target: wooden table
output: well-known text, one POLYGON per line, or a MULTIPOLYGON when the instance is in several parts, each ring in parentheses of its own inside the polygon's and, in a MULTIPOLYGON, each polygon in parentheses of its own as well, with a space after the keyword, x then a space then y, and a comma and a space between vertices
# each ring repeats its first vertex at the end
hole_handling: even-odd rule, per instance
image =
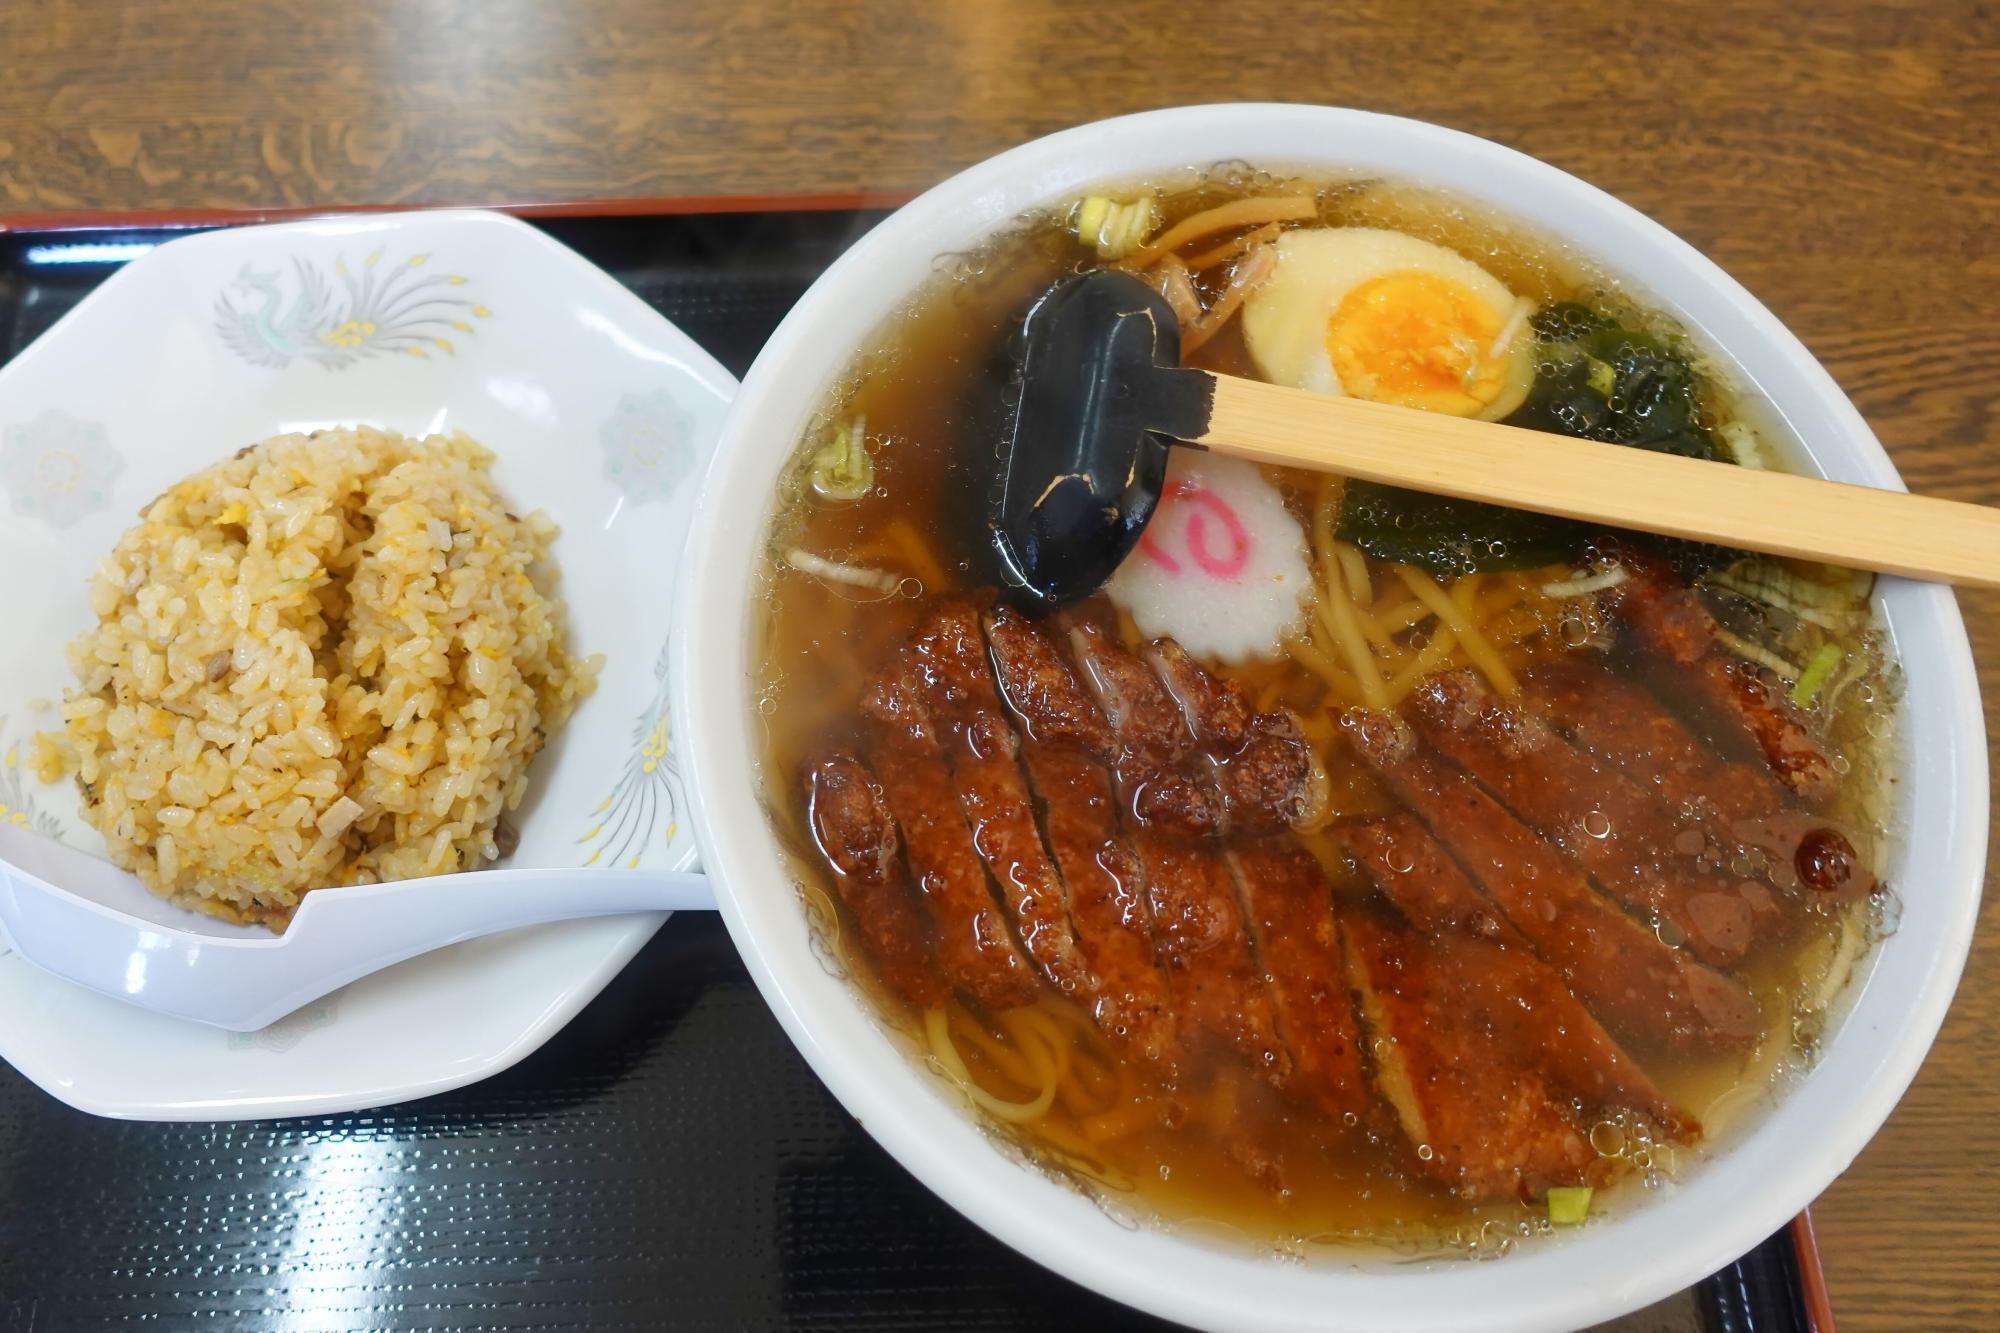
MULTIPOLYGON (((1813 348, 1870 419, 1915 489, 2000 504, 2000 264, 1991 224, 2000 199, 2000 26, 1990 5, 1828 0, 1807 10, 1671 0, 1635 5, 1402 4, 1193 6, 1138 0, 1102 4, 802 3, 797 0, 358 0, 333 4, 295 0, 44 0, 0 6, 0 211, 50 211, 852 191, 917 187, 1025 137, 1112 113, 1200 100, 1273 99, 1349 104, 1419 117, 1498 139, 1593 181, 1666 223, 1743 280, 1813 348)), ((1990 900, 1958 1000, 1920 1077, 1881 1135, 1815 1208, 1836 1310, 1847 1327, 2000 1327, 2000 1261, 1993 1258, 2000 1147, 1990 1113, 2000 1082, 2000 903, 1990 900)), ((2000 596, 1963 598, 1989 695, 2000 696, 2000 596)))

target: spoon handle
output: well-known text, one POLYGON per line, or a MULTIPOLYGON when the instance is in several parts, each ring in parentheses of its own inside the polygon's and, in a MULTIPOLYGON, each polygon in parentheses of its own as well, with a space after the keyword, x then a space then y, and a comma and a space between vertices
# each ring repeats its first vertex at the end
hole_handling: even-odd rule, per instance
POLYGON ((1187 443, 1258 462, 1340 473, 1353 478, 1619 527, 1868 570, 1977 587, 2000 587, 2000 509, 1664 454, 1217 375, 1207 430, 1187 443))
POLYGON ((0 849, 22 854, 0 862, 0 927, 22 957, 81 985, 161 1013, 238 1031, 255 1030, 361 976, 455 943, 513 929, 582 917, 714 907, 713 887, 702 875, 650 870, 508 869, 322 890, 307 895, 282 935, 196 933, 141 919, 64 889, 42 875, 81 862, 84 874, 102 864, 69 849, 0 838, 0 849))

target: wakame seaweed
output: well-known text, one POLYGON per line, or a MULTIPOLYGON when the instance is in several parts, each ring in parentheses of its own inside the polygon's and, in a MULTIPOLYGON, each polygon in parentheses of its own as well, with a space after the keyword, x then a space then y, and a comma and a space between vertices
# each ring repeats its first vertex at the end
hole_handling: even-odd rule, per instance
POLYGON ((1416 565, 1441 578, 1483 571, 1542 567, 1568 558, 1585 544, 1589 530, 1576 522, 1478 502, 1426 494, 1369 482, 1349 482, 1343 495, 1337 537, 1380 559, 1416 565))
MULTIPOLYGON (((1703 459, 1733 461, 1701 419, 1698 380, 1686 355, 1666 339, 1633 331, 1578 303, 1561 303, 1538 313, 1532 322, 1538 344, 1535 381, 1523 405, 1505 420, 1509 425, 1703 459)), ((1373 483, 1355 482, 1347 487, 1337 536, 1378 558, 1417 565, 1438 576, 1541 566, 1576 556, 1594 532, 1590 525, 1477 502, 1439 497, 1373 483)), ((1711 564, 1693 549, 1676 549, 1677 563, 1711 564)))
POLYGON ((1538 340, 1536 377, 1527 399, 1506 424, 1702 459, 1727 459, 1726 453, 1702 423, 1697 378, 1687 358, 1663 338, 1631 331, 1577 303, 1562 303, 1538 314, 1532 323, 1538 340))

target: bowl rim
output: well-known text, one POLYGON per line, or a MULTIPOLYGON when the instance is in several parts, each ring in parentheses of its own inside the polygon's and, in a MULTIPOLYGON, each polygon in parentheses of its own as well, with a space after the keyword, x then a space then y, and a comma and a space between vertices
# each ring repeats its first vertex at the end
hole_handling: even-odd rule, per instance
POLYGON ((914 288, 935 257, 964 247, 1035 205, 1072 196, 1084 186, 1240 158, 1274 166, 1377 169, 1479 200, 1574 245, 1669 309, 1771 401, 1826 476, 1901 490, 1892 463, 1851 403, 1798 339, 1731 277, 1659 224, 1571 175, 1501 145, 1427 123, 1358 110, 1276 103, 1175 107, 1081 125, 1011 149, 937 185, 877 226, 817 280, 760 351, 724 424, 683 562, 672 674, 698 842, 727 926, 761 992, 813 1070, 878 1141, 935 1193, 991 1234, 1051 1269, 1127 1304, 1186 1324, 1251 1329, 1460 1327, 1472 1302, 1492 1330, 1569 1327, 1622 1314, 1682 1289, 1735 1259, 1783 1225, 1845 1168, 1898 1102, 1937 1033, 1965 962, 1983 885, 1988 809, 1984 720, 1964 625, 1950 590, 1884 578, 1876 601, 1906 680, 1897 878, 1926 886, 1924 899, 1905 898, 1902 931, 1871 951, 1813 1071, 1662 1197, 1490 1264, 1451 1262, 1394 1269, 1333 1256, 1300 1266, 1123 1223, 1009 1155, 889 1038, 855 990, 814 963, 801 909, 757 796, 749 670, 750 588, 781 463, 858 343, 914 288))

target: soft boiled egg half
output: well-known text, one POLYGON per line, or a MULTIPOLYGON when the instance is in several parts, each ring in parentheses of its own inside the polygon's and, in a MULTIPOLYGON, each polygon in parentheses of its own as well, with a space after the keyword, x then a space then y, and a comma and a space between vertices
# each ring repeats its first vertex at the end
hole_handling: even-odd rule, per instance
POLYGON ((1276 242, 1276 267, 1247 297, 1241 318, 1248 349, 1264 379, 1291 387, 1497 421, 1521 406, 1534 376, 1529 302, 1516 296, 1484 269, 1452 250, 1403 233, 1378 228, 1308 228, 1286 232, 1276 242))

